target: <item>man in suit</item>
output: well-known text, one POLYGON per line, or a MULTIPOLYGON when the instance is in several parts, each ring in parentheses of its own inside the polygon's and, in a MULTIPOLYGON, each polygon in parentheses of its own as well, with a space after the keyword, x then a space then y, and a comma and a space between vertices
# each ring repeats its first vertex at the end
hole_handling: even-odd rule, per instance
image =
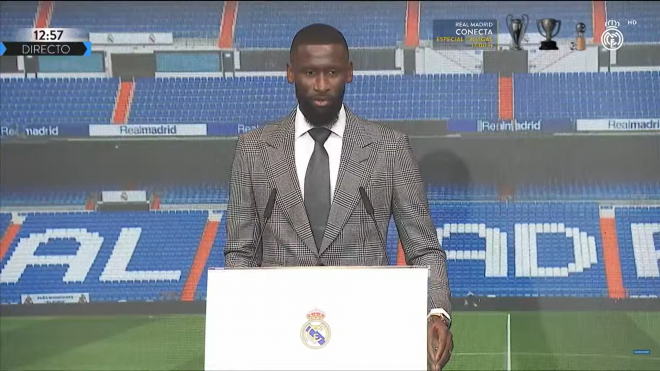
POLYGON ((306 266, 367 266, 388 265, 388 258, 382 236, 386 236, 390 219, 393 214, 408 265, 431 267, 428 307, 428 352, 429 366, 436 371, 448 362, 452 349, 450 292, 446 269, 446 256, 439 243, 427 202, 424 185, 407 136, 382 125, 358 118, 343 102, 345 83, 352 83, 353 69, 346 40, 338 30, 324 24, 313 24, 302 29, 293 39, 287 71, 287 81, 295 86, 298 107, 278 122, 258 128, 239 137, 232 166, 229 203, 227 213, 227 241, 225 249, 225 263, 227 267, 306 266), (359 189, 364 190, 373 207, 374 223, 359 189), (265 211, 272 195, 276 200, 269 220, 265 221, 265 211))

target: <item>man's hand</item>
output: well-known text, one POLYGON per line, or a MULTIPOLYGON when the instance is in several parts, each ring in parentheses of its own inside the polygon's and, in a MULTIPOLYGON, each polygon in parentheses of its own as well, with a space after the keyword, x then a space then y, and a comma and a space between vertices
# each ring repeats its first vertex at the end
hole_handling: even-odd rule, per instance
POLYGON ((453 336, 444 321, 439 316, 432 315, 428 322, 427 342, 428 346, 428 361, 429 369, 433 371, 440 371, 446 365, 450 358, 453 350, 453 336))

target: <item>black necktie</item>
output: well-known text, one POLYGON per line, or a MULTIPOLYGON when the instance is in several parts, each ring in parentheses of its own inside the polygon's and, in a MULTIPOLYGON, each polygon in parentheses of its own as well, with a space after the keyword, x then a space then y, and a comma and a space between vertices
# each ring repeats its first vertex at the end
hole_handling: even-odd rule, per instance
POLYGON ((314 128, 309 131, 310 136, 314 139, 315 143, 314 150, 308 165, 305 177, 304 194, 304 203, 317 248, 320 248, 328 218, 331 204, 331 192, 328 154, 324 147, 325 142, 331 133, 327 128, 314 128))

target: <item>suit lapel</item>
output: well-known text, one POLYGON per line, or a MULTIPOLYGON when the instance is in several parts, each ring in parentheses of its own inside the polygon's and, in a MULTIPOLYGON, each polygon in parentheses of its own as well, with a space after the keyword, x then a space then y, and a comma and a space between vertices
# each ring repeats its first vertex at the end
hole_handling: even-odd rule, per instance
POLYGON ((295 167, 294 140, 295 131, 294 124, 296 109, 280 122, 275 130, 270 132, 264 131, 263 140, 267 143, 266 150, 267 154, 265 164, 265 168, 269 179, 273 180, 278 191, 276 202, 288 221, 293 227, 299 237, 315 256, 319 256, 306 212, 295 167))
POLYGON ((343 139, 342 152, 335 192, 319 254, 323 253, 337 237, 360 199, 358 188, 368 184, 373 166, 369 166, 367 161, 371 156, 375 146, 370 146, 373 138, 366 134, 362 122, 344 106, 346 113, 346 127, 343 139))

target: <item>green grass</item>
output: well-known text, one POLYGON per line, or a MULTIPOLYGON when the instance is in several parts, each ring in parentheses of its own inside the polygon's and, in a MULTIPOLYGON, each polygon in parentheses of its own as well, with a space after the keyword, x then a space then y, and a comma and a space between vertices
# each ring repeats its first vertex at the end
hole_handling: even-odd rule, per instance
MULTIPOLYGON (((202 370, 204 363, 204 315, 179 315, 175 316, 12 317, 0 317, 0 370, 202 370)), ((660 370, 660 313, 616 312, 515 312, 510 317, 511 370, 660 370), (634 355, 634 349, 650 350, 650 355, 634 355)), ((508 354, 507 337, 507 313, 481 312, 455 312, 454 319, 455 348, 451 362, 444 370, 506 370, 508 354)))

